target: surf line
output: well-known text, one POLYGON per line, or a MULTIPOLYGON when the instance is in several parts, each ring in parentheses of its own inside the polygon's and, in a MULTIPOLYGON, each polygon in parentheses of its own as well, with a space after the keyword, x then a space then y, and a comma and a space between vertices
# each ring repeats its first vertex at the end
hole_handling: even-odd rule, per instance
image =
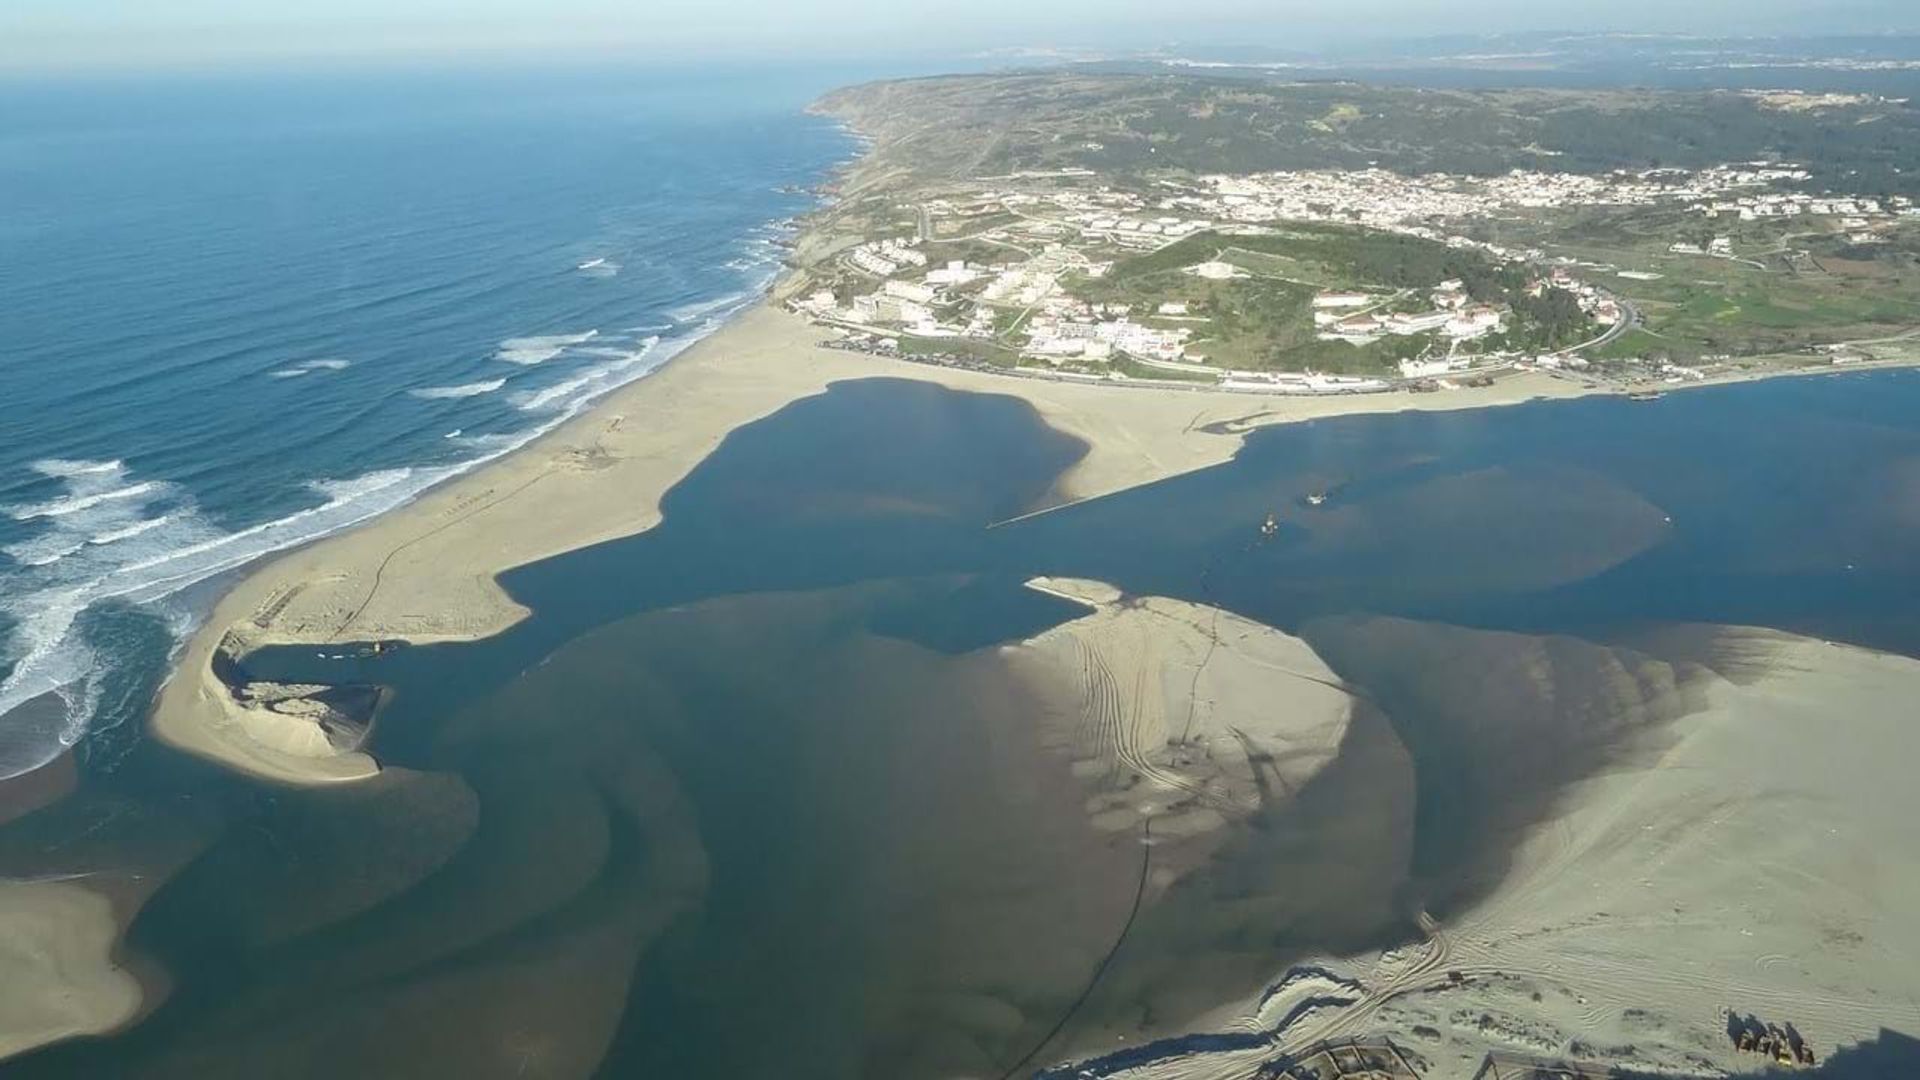
POLYGON ((1060 1033, 1089 998, 1122 947, 1140 911, 1148 878, 1152 848, 1150 840, 1151 818, 1143 820, 1141 866, 1135 894, 1129 913, 1113 944, 1093 972, 1082 992, 1068 1007, 1053 1027, 1023 1056, 1000 1075, 999 1080, 1010 1080, 1033 1059, 1060 1033))

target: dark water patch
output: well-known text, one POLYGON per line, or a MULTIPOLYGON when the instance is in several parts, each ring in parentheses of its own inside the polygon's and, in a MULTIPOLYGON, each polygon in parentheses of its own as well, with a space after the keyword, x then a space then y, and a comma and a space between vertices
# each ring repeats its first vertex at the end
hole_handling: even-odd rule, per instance
POLYGON ((1025 587, 1022 579, 1012 576, 989 575, 969 578, 942 594, 931 595, 918 591, 894 605, 878 607, 871 616, 866 627, 874 634, 906 640, 943 653, 958 655, 995 645, 1029 638, 1063 622, 1083 616, 1091 610, 1083 604, 1025 587))

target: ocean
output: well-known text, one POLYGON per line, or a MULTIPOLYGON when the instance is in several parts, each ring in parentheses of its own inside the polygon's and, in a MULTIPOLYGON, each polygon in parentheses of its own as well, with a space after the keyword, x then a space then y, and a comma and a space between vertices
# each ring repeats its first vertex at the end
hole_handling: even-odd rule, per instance
POLYGON ((219 77, 0 84, 0 447, 0 778, 26 772, 80 742, 84 754, 116 754, 137 719, 218 574, 399 506, 428 486, 524 444, 616 386, 646 374, 707 333, 772 280, 792 218, 814 205, 809 190, 851 153, 852 140, 803 106, 835 80, 820 72, 673 71, 645 74, 603 72, 219 77))

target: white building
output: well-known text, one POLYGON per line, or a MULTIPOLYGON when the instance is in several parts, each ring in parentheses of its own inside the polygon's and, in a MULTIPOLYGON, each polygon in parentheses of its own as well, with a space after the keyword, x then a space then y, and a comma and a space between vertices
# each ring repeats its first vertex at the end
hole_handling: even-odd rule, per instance
POLYGON ((865 248, 860 248, 852 253, 851 260, 856 267, 881 277, 886 277, 898 272, 898 265, 865 248))
POLYGON ((1501 322, 1500 311, 1491 307, 1482 305, 1466 309, 1453 315, 1445 325, 1445 333, 1451 337, 1464 339, 1478 337, 1498 329, 1501 322))
POLYGON ((936 269, 928 272, 925 279, 927 284, 935 286, 955 286, 968 284, 978 279, 983 271, 968 266, 964 261, 955 260, 947 263, 945 267, 936 269))
POLYGON ((934 299, 935 291, 932 287, 922 284, 896 280, 889 280, 883 284, 883 291, 888 296, 922 305, 929 303, 934 299))

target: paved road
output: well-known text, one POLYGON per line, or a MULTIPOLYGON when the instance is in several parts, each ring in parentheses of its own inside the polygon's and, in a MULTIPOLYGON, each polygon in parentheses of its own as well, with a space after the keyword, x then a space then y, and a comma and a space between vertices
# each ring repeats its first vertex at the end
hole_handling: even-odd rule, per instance
POLYGON ((1641 325, 1642 319, 1640 312, 1624 297, 1617 294, 1608 294, 1620 308, 1621 317, 1603 333, 1595 338, 1563 350, 1563 354, 1569 355, 1592 348, 1601 347, 1615 340, 1641 325))

